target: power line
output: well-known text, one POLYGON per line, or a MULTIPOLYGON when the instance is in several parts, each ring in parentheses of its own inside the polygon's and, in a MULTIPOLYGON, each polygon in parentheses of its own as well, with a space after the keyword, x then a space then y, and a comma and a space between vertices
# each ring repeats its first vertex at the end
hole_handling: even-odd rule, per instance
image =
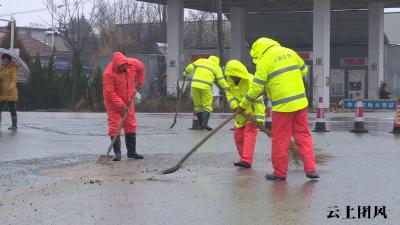
POLYGON ((5 17, 21 14, 25 14, 37 12, 45 11, 49 10, 46 8, 40 8, 42 9, 38 9, 23 11, 15 12, 13 13, 1 14, 0 17, 5 17))
MULTIPOLYGON (((36 9, 24 11, 15 12, 13 13, 1 14, 0 17, 6 17, 22 14, 27 14, 31 13, 44 11, 48 11, 48 8, 43 8, 39 9, 36 9)), ((84 4, 88 2, 90 0, 85 0, 80 3, 83 3, 84 4)), ((54 7, 59 8, 64 6, 66 5, 61 5, 57 6, 54 7)), ((71 3, 68 5, 73 5, 76 3, 71 3)))

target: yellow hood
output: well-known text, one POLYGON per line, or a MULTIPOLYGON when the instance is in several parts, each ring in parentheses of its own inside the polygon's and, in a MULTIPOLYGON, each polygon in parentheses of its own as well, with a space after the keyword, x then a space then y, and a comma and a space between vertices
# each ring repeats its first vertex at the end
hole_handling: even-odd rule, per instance
POLYGON ((256 64, 257 64, 266 50, 273 46, 280 46, 280 44, 276 41, 272 39, 264 37, 257 39, 253 44, 251 49, 250 54, 253 59, 253 63, 256 64))
POLYGON ((208 59, 212 61, 218 65, 219 67, 220 63, 220 60, 217 56, 211 55, 208 59))
POLYGON ((252 77, 252 76, 248 71, 247 69, 240 61, 236 60, 230 60, 226 65, 225 72, 225 76, 226 74, 227 78, 234 77, 238 77, 242 79, 250 80, 252 77))

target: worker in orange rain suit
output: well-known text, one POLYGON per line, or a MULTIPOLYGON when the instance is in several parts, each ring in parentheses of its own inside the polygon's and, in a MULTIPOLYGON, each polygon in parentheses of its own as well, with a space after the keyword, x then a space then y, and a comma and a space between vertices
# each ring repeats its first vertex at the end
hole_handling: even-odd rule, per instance
MULTIPOLYGON (((248 117, 239 114, 235 118, 234 138, 238 152, 241 158, 239 162, 234 163, 235 166, 246 168, 250 168, 253 162, 253 158, 257 135, 259 129, 256 125, 248 120, 248 117)), ((249 73, 244 65, 239 60, 230 60, 226 65, 225 73, 228 85, 229 85, 233 97, 227 96, 228 101, 232 110, 238 107, 241 100, 247 92, 253 79, 253 75, 249 73)), ((248 105, 246 109, 246 115, 252 116, 257 123, 263 124, 265 117, 265 106, 261 95, 254 103, 248 105)))
POLYGON ((128 112, 126 119, 122 126, 124 130, 128 158, 143 159, 143 156, 138 154, 136 151, 136 132, 137 126, 134 106, 128 107, 130 99, 135 97, 136 90, 139 90, 144 83, 145 75, 145 68, 143 63, 136 59, 125 57, 121 52, 115 52, 112 56, 112 62, 105 68, 103 79, 103 96, 108 118, 108 134, 112 139, 116 134, 118 136, 113 146, 113 148, 115 155, 113 159, 115 161, 121 161, 121 144, 118 127, 124 113, 128 112))
POLYGON ((273 174, 267 174, 265 179, 272 180, 286 180, 288 163, 288 150, 292 135, 298 148, 299 154, 304 163, 304 170, 308 178, 313 179, 320 178, 316 172, 316 167, 312 139, 308 125, 308 110, 307 112, 308 101, 306 97, 303 79, 308 72, 308 69, 303 60, 293 50, 283 47, 277 42, 271 39, 262 37, 254 42, 251 49, 250 54, 256 67, 255 77, 247 93, 239 105, 239 113, 247 108, 261 96, 264 89, 272 103, 272 118, 273 122, 272 129, 272 162, 274 170, 273 174))
POLYGON ((191 88, 195 110, 201 129, 212 130, 212 128, 208 126, 208 122, 212 109, 213 94, 212 93, 212 85, 216 79, 218 83, 228 96, 230 96, 230 90, 223 76, 222 70, 220 66, 219 67, 220 59, 215 56, 211 56, 207 59, 201 58, 190 64, 186 67, 183 73, 183 77, 188 79, 191 83, 191 88))

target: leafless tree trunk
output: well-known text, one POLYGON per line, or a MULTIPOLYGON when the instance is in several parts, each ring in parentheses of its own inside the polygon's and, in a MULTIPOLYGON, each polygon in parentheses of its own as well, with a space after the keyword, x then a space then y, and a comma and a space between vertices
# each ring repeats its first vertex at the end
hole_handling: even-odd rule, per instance
POLYGON ((224 65, 225 64, 224 49, 224 37, 223 28, 222 9, 222 0, 216 0, 217 18, 217 25, 218 49, 220 57, 220 65, 224 65))
POLYGON ((50 13, 53 13, 54 19, 59 25, 58 30, 71 48, 72 52, 71 57, 72 67, 71 71, 72 77, 72 90, 70 102, 71 102, 71 106, 77 99, 77 88, 77 83, 81 75, 82 68, 81 55, 88 41, 90 35, 93 34, 94 27, 96 26, 97 19, 99 12, 96 7, 92 8, 87 17, 83 15, 84 8, 83 4, 84 0, 63 0, 60 6, 55 6, 53 0, 47 0, 47 6, 50 13))

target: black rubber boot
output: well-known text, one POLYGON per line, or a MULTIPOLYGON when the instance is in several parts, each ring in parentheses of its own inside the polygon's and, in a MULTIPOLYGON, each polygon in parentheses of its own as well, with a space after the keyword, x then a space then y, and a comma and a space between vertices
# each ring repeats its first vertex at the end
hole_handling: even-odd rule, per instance
POLYGON ((315 173, 306 173, 306 177, 310 179, 318 179, 319 177, 319 175, 318 174, 314 172, 315 173))
POLYGON ((139 159, 143 159, 144 157, 136 152, 136 134, 134 133, 126 133, 125 135, 125 139, 127 150, 127 157, 130 158, 139 159))
POLYGON ((268 180, 275 181, 284 181, 287 179, 284 177, 278 177, 272 174, 266 174, 265 178, 268 180))
POLYGON ((203 111, 202 121, 201 125, 202 129, 205 129, 209 131, 213 129, 214 128, 212 128, 208 126, 208 122, 210 117, 210 112, 205 111, 204 113, 203 111))
POLYGON ((12 125, 7 129, 9 130, 16 131, 17 129, 17 116, 12 116, 12 125))
POLYGON ((199 112, 195 115, 197 115, 199 126, 200 124, 200 130, 202 130, 201 125, 202 127, 203 116, 203 112, 199 112))
POLYGON ((240 161, 232 164, 235 166, 245 168, 251 168, 251 165, 248 163, 244 161, 240 161))
MULTIPOLYGON (((114 155, 113 159, 111 160, 114 161, 121 161, 121 145, 120 136, 118 136, 115 141, 113 145, 114 155)), ((114 137, 110 137, 112 141, 113 138, 114 137)))

